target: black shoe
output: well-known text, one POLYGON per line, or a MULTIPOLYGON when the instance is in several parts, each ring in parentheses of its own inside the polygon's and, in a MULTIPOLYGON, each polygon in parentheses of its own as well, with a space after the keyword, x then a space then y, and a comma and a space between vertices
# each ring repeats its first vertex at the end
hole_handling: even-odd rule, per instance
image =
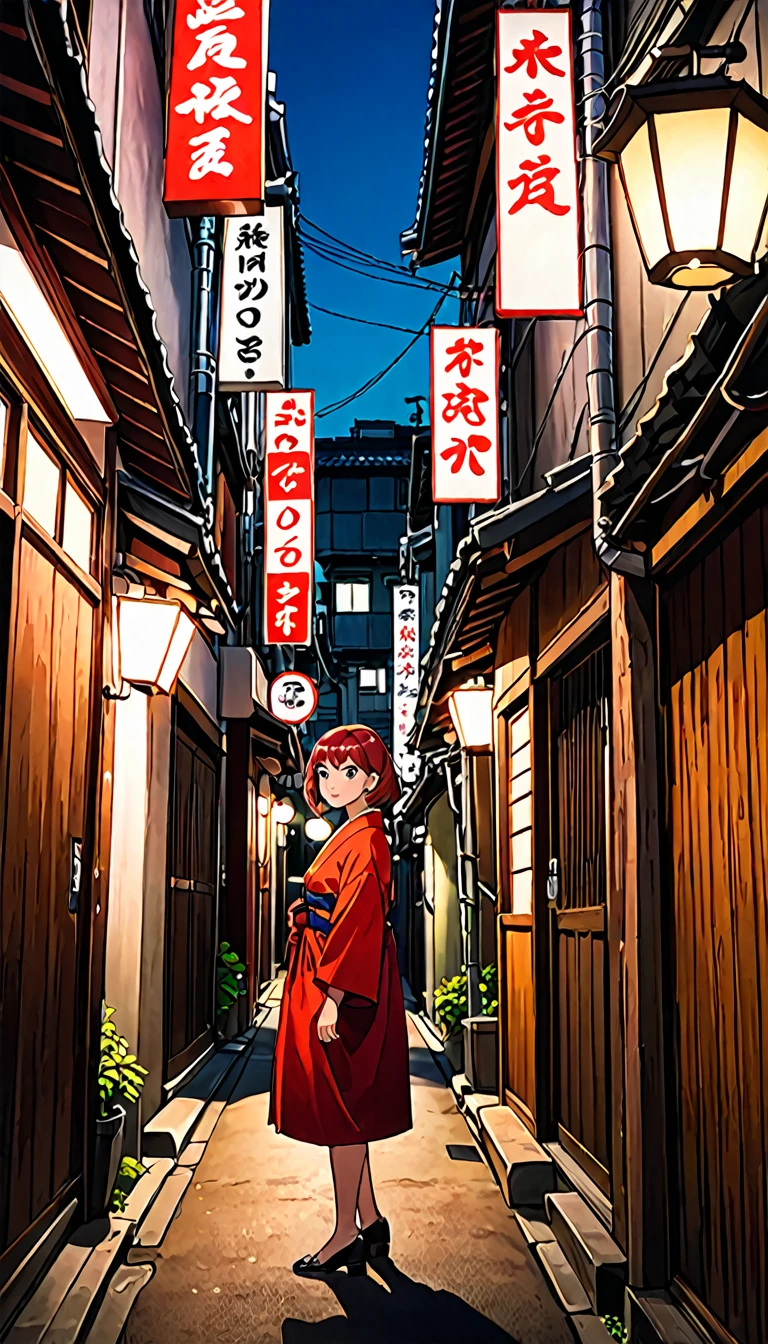
POLYGON ((331 1274, 345 1267, 349 1276, 360 1276, 366 1274, 366 1253, 363 1239, 359 1234, 354 1241, 321 1263, 316 1255, 306 1256, 294 1263, 292 1272, 299 1277, 313 1277, 331 1274))
POLYGON ((362 1230, 361 1235, 364 1246, 366 1258, 370 1260, 377 1258, 385 1258, 389 1257, 391 1237, 390 1229, 387 1218, 380 1218, 362 1230))

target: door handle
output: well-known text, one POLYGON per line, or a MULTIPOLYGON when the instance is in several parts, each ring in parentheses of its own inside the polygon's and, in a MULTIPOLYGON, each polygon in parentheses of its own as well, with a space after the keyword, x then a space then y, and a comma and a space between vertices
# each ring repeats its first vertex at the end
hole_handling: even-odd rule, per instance
POLYGON ((559 860, 554 856, 549 863, 547 881, 547 900, 550 908, 555 908, 558 902, 560 886, 559 871, 559 860))

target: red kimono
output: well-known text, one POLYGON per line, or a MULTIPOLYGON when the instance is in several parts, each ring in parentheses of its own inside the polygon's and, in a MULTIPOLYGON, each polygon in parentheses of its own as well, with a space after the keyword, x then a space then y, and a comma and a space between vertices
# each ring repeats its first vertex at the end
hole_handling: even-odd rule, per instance
POLYGON ((384 1139, 412 1127, 406 1018, 393 933, 386 920, 391 903, 391 858, 380 811, 370 810, 345 823, 331 837, 305 874, 307 909, 300 914, 289 941, 289 967, 284 987, 276 1046, 269 1120, 278 1131, 298 1140, 324 1146, 348 1145, 384 1139), (345 992, 338 1013, 338 1040, 323 1044, 317 1035, 317 1022, 329 987, 345 992))

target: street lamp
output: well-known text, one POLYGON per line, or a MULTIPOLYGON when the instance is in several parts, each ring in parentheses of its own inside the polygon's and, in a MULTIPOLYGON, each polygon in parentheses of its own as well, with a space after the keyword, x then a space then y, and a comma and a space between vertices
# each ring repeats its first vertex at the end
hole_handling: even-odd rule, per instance
POLYGON ((187 612, 178 601, 140 597, 121 596, 117 600, 117 655, 120 680, 153 692, 169 693, 184 660, 195 632, 195 624, 187 612))
MULTIPOLYGON (((467 968, 467 1045, 471 1038, 471 1023, 481 1016, 480 973, 480 898, 478 872, 477 809, 477 770, 482 766, 479 758, 490 754, 493 740, 493 691, 480 679, 475 679, 454 690, 448 697, 448 706, 461 748, 461 806, 458 818, 459 859, 458 872, 464 962, 467 968)), ((464 1056, 471 1058, 471 1049, 467 1048, 464 1056)), ((450 794, 450 766, 448 770, 450 794)))
POLYGON ((747 84, 721 76, 681 78, 670 82, 625 87, 615 115, 595 146, 597 155, 618 164, 632 222, 651 282, 686 289, 708 289, 754 273, 756 261, 766 252, 765 221, 768 208, 768 101, 747 84))
POLYGON ((273 805, 272 812, 272 817, 277 824, 286 826, 295 818, 295 809, 292 803, 287 798, 273 805))
POLYGON ((319 817, 314 817, 307 820, 304 827, 306 837, 311 841, 318 842, 326 841, 330 837, 333 832, 333 828, 329 822, 323 818, 319 817))

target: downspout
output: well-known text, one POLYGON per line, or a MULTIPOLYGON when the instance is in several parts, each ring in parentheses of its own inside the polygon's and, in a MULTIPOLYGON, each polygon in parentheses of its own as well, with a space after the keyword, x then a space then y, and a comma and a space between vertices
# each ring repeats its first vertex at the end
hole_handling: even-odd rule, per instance
POLYGON ((593 506, 593 539, 598 558, 607 566, 620 572, 641 575, 645 574, 645 564, 641 555, 619 548, 610 536, 610 520, 601 513, 601 492, 606 480, 619 461, 616 445, 617 429, 614 386, 613 355, 614 336, 609 197, 609 164, 595 156, 594 147, 603 126, 605 100, 602 91, 605 83, 602 14, 602 0, 579 0, 580 31, 576 45, 582 68, 580 95, 584 107, 583 158, 582 162, 584 209, 584 303, 587 332, 585 340, 587 353, 588 428, 591 463, 593 506))
MULTIPOLYGON (((192 430, 203 467, 208 508, 213 509, 214 471, 214 436, 215 432, 217 363, 215 348, 216 326, 215 284, 216 250, 216 218, 203 215, 194 225, 192 291, 193 308, 192 317, 192 363, 190 373, 190 391, 192 430)), ((207 521, 212 525, 212 518, 207 521)))

